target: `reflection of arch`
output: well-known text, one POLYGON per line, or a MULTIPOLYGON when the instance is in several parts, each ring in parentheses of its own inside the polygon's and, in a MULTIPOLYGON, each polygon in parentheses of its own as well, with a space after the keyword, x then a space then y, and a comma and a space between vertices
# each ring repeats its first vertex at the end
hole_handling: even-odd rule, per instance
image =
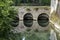
POLYGON ((43 13, 38 16, 38 20, 37 20, 39 25, 43 27, 46 27, 49 23, 49 16, 45 13, 43 13))
POLYGON ((31 13, 26 13, 23 18, 24 25, 27 27, 31 27, 33 23, 33 17, 31 13))

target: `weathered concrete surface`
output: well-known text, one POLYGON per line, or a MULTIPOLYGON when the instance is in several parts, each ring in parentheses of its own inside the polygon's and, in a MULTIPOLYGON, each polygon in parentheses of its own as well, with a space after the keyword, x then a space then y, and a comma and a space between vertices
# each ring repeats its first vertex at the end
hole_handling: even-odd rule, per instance
POLYGON ((19 25, 14 29, 18 32, 26 31, 27 29, 36 30, 34 29, 43 30, 48 30, 50 26, 49 24, 47 27, 42 27, 38 24, 37 20, 38 16, 42 13, 45 13, 49 15, 50 13, 50 7, 46 6, 20 6, 19 5, 18 10, 19 20, 20 18, 19 25), (23 20, 23 16, 27 13, 31 13, 33 15, 33 19, 36 21, 33 21, 33 23, 32 27, 29 28, 25 26, 23 20), (38 8, 38 10, 36 12, 36 8, 38 8), (26 9, 30 9, 30 11, 29 11, 26 9))
POLYGON ((39 15, 39 14, 43 13, 47 13, 49 16, 50 12, 50 7, 48 6, 20 6, 18 10, 20 12, 18 13, 19 15, 20 20, 23 20, 23 16, 27 13, 31 13, 33 15, 33 19, 36 19, 37 21, 37 19, 39 15), (38 11, 36 11, 36 8, 38 8, 38 11), (30 9, 30 11, 26 10, 29 9, 30 9))

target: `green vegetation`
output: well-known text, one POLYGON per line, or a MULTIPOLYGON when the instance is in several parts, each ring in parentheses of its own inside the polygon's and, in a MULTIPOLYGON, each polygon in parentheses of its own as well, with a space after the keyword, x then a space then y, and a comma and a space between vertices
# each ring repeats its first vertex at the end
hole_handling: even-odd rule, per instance
POLYGON ((42 0, 41 4, 43 5, 41 6, 49 6, 51 1, 52 0, 42 0))
POLYGON ((11 23, 14 19, 16 17, 17 13, 14 7, 11 6, 13 2, 11 1, 13 0, 0 0, 0 40, 10 40, 10 35, 12 34, 11 30, 13 27, 11 24, 11 23))
POLYGON ((50 32, 48 31, 38 31, 40 32, 28 31, 30 32, 24 31, 26 32, 16 33, 10 36, 10 38, 13 38, 9 40, 22 40, 23 37, 25 37, 25 40, 49 40, 50 32))
POLYGON ((44 6, 50 6, 50 4, 51 0, 13 0, 14 2, 15 7, 16 6, 25 5, 36 5, 39 6, 37 5, 44 6))

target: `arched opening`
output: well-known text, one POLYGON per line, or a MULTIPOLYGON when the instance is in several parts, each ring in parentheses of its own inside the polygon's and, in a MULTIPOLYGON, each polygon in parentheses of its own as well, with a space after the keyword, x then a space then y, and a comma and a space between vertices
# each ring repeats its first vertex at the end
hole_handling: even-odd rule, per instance
POLYGON ((23 18, 24 25, 27 27, 31 27, 33 24, 33 15, 30 13, 26 13, 23 18))
POLYGON ((17 14, 10 23, 12 25, 10 26, 17 27, 19 24, 19 16, 17 14))
POLYGON ((43 13, 38 16, 38 20, 37 20, 39 25, 42 27, 46 27, 49 23, 49 16, 45 13, 43 13))

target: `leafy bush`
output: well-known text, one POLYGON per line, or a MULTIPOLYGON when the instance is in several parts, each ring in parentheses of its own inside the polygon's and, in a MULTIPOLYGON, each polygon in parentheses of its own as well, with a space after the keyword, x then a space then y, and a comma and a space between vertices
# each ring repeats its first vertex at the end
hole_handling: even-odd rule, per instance
POLYGON ((13 21, 17 14, 17 12, 13 6, 11 6, 13 2, 11 1, 13 0, 0 0, 0 40, 4 40, 7 39, 5 40, 9 39, 10 32, 13 27, 11 24, 12 20, 13 21), (4 38, 6 39, 3 39, 4 38))
POLYGON ((49 6, 51 1, 52 0, 42 0, 41 3, 42 6, 49 6))

